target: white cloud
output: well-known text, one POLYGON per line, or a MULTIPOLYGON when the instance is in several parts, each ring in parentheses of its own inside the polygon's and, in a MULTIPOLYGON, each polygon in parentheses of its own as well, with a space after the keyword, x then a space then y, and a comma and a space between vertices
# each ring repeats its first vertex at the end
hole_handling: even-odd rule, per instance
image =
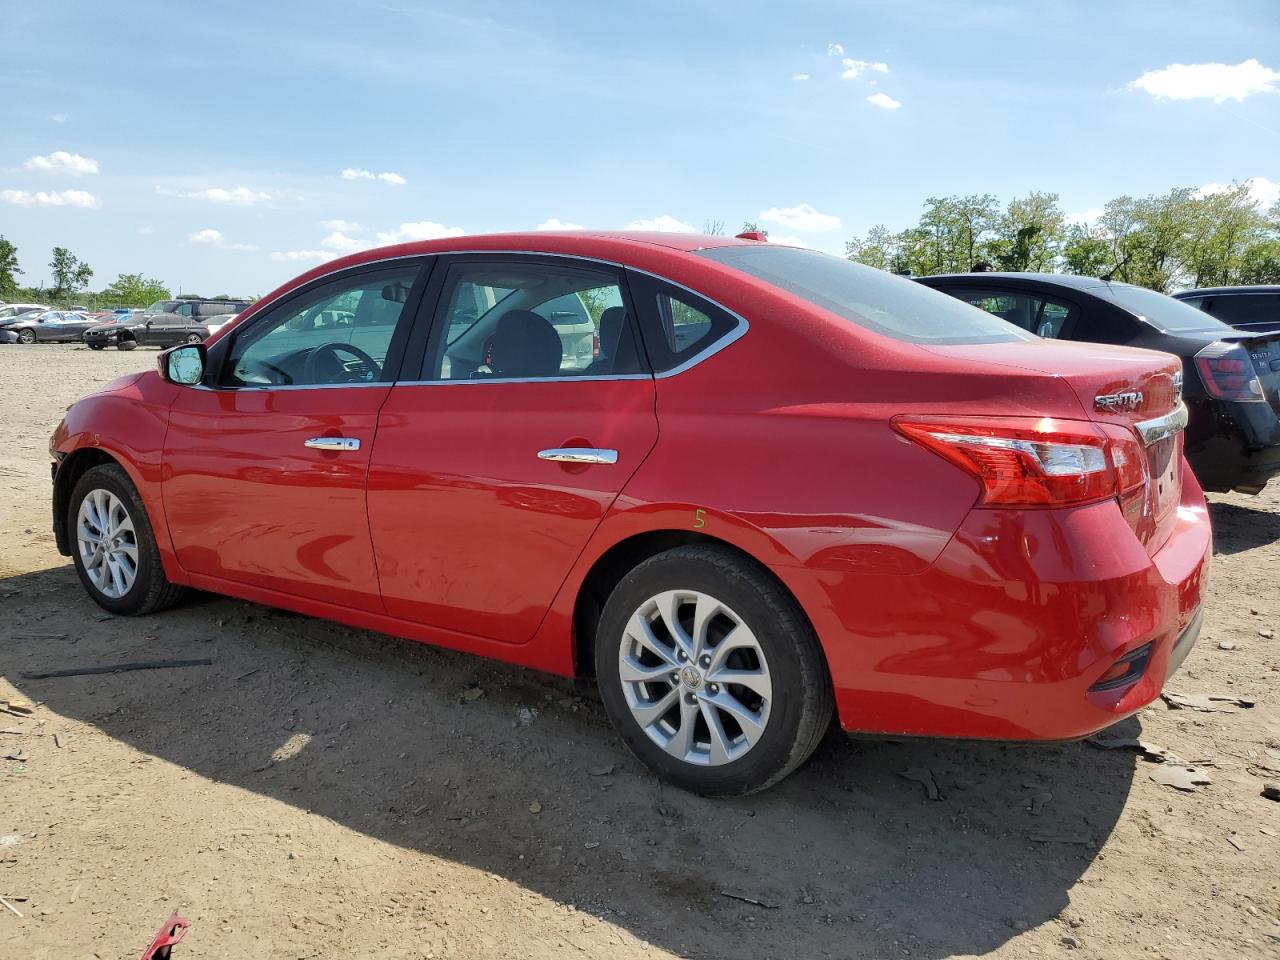
POLYGON ((842 45, 838 43, 828 43, 827 48, 827 56, 843 56, 845 51, 842 45))
POLYGON ((1188 64, 1173 64, 1163 68, 1146 72, 1128 85, 1129 90, 1140 89, 1158 99, 1182 100, 1199 99, 1212 99, 1216 104, 1231 99, 1241 101, 1253 93, 1280 92, 1280 72, 1265 67, 1257 60, 1252 58, 1235 65, 1218 63, 1188 64))
POLYGON ((379 180, 394 185, 405 185, 408 181, 401 175, 394 172, 386 172, 376 173, 370 170, 359 168, 344 168, 340 175, 341 179, 351 181, 372 181, 379 180))
POLYGON ((2 190, 0 194, 0 201, 20 206, 59 207, 63 206, 85 208, 95 208, 99 206, 98 199, 86 191, 70 190, 51 192, 38 191, 32 192, 20 190, 2 190))
POLYGON ((867 101, 877 107, 887 110, 896 110, 902 106, 901 102, 888 95, 883 92, 878 92, 866 98, 867 101))
POLYGON ((1064 222, 1069 225, 1089 225, 1094 223, 1102 216, 1104 212, 1103 208, 1089 208, 1082 211, 1066 213, 1064 217, 1064 222))
POLYGON ((138 233, 142 235, 150 235, 154 233, 154 227, 147 225, 145 225, 138 228, 138 233))
POLYGON ((342 219, 330 219, 320 223, 325 229, 349 233, 360 232, 365 228, 359 223, 342 219))
POLYGON ((868 71, 885 74, 889 72, 888 64, 881 62, 873 62, 847 58, 843 58, 842 63, 844 69, 841 75, 841 79, 855 79, 861 74, 868 71))
MULTIPOLYGON (((1264 209, 1268 209, 1275 204, 1280 201, 1280 183, 1264 177, 1255 177, 1244 181, 1243 184, 1249 186, 1249 194, 1255 203, 1264 209)), ((1205 196, 1228 191, 1240 185, 1235 183, 1210 183, 1202 186, 1197 193, 1201 196, 1205 196)))
POLYGON ((60 150, 47 155, 37 155, 26 160, 23 165, 26 170, 57 173, 75 176, 99 173, 99 163, 94 159, 60 150))
POLYGON ((49 120, 58 124, 65 124, 70 118, 68 114, 63 112, 60 112, 49 115, 49 120))
POLYGON ((222 188, 209 188, 192 191, 180 191, 157 185, 156 190, 157 194, 190 199, 197 199, 240 206, 251 206, 271 199, 271 194, 253 190, 244 186, 230 189, 222 188))
POLYGON ((208 245, 227 250, 248 251, 256 251, 258 247, 250 244, 234 243, 227 242, 221 231, 211 228, 205 228, 189 235, 187 240, 192 243, 208 245))
POLYGON ((360 249, 365 245, 360 241, 350 237, 339 231, 333 231, 321 240, 321 246, 327 249, 345 253, 360 249))
POLYGON ((668 215, 663 215, 655 218, 643 218, 634 220, 627 225, 626 229, 631 230, 667 232, 697 233, 697 229, 693 226, 668 215))
POLYGON ((271 260, 281 262, 325 262, 334 258, 339 255, 331 251, 317 250, 294 250, 290 251, 276 251, 269 254, 271 260))
POLYGON ((395 230, 379 232, 376 237, 379 243, 385 245, 406 242, 430 240, 453 237, 463 236, 467 233, 463 228, 446 226, 436 221, 403 222, 395 230))
POLYGON ((841 222, 838 216, 823 214, 807 203, 803 203, 789 208, 780 208, 774 207, 761 211, 758 217, 759 222, 777 224, 787 229, 803 232, 820 232, 840 229, 841 222))
POLYGON ((582 225, 574 223, 561 221, 557 218, 553 217, 544 221, 536 226, 534 230, 541 231, 574 230, 581 230, 585 229, 582 225))
POLYGON ((792 76, 792 81, 807 81, 810 79, 810 75, 806 73, 797 73, 792 76))

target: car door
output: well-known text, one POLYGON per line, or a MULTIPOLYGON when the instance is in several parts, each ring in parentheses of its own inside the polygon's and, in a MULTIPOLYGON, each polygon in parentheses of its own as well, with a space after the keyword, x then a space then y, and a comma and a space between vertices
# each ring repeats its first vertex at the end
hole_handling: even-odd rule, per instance
POLYGON ((512 643, 531 639, 568 572, 615 499, 656 442, 655 389, 636 338, 625 278, 621 270, 564 257, 479 255, 452 257, 441 263, 427 299, 435 304, 418 376, 395 384, 382 410, 370 468, 369 519, 387 613, 440 628, 512 643), (553 299, 575 295, 600 336, 601 356, 592 358, 564 343, 553 322, 536 312, 553 299))
POLYGON ((428 261, 414 258, 387 266, 360 268, 311 283, 267 309, 210 350, 205 384, 181 391, 171 410, 164 454, 162 492, 170 533, 180 566, 196 575, 250 584, 293 595, 376 612, 382 611, 364 497, 378 414, 400 361, 428 261), (338 307, 365 323, 366 334, 355 344, 351 329, 319 325, 315 318, 338 307))

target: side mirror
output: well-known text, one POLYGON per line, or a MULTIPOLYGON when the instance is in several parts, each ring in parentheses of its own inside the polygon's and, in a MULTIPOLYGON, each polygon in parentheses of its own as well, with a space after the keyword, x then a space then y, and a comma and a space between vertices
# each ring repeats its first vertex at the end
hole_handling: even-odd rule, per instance
POLYGON ((185 344, 166 350, 159 354, 157 361, 160 374, 163 379, 173 384, 187 386, 199 384, 203 377, 206 361, 206 349, 203 343, 197 344, 185 344))

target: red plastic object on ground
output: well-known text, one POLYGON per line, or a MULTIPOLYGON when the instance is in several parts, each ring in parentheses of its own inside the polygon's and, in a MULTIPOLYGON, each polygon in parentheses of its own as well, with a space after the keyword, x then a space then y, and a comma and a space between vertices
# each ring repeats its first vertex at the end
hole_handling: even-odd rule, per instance
POLYGON ((141 960, 168 960, 171 954, 172 947, 182 940, 190 926, 189 922, 182 918, 175 911, 158 932, 148 948, 144 951, 141 960))

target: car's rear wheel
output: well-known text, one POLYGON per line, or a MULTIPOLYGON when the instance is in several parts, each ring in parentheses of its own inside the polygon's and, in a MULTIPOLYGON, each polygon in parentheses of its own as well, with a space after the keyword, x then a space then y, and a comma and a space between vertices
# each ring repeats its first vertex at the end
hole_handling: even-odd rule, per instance
POLYGON ((114 614, 138 615, 156 612, 174 604, 183 594, 184 588, 170 583, 165 576, 153 530, 136 489, 125 471, 117 464, 103 464, 90 469, 77 481, 71 496, 67 521, 74 541, 73 560, 80 579, 93 600, 114 614))
POLYGON ((36 332, 28 328, 18 331, 18 338, 20 343, 29 345, 35 343, 37 340, 36 332))
POLYGON ((203 342, 203 338, 198 334, 193 333, 188 335, 185 342, 189 344, 197 344, 203 342))
POLYGON ((797 603, 769 573, 752 561, 724 547, 699 545, 675 548, 644 561, 622 579, 606 603, 596 636, 596 667, 606 711, 632 751, 662 778, 695 793, 714 796, 739 795, 760 791, 782 779, 807 759, 828 728, 834 705, 830 679, 819 642, 797 603))

